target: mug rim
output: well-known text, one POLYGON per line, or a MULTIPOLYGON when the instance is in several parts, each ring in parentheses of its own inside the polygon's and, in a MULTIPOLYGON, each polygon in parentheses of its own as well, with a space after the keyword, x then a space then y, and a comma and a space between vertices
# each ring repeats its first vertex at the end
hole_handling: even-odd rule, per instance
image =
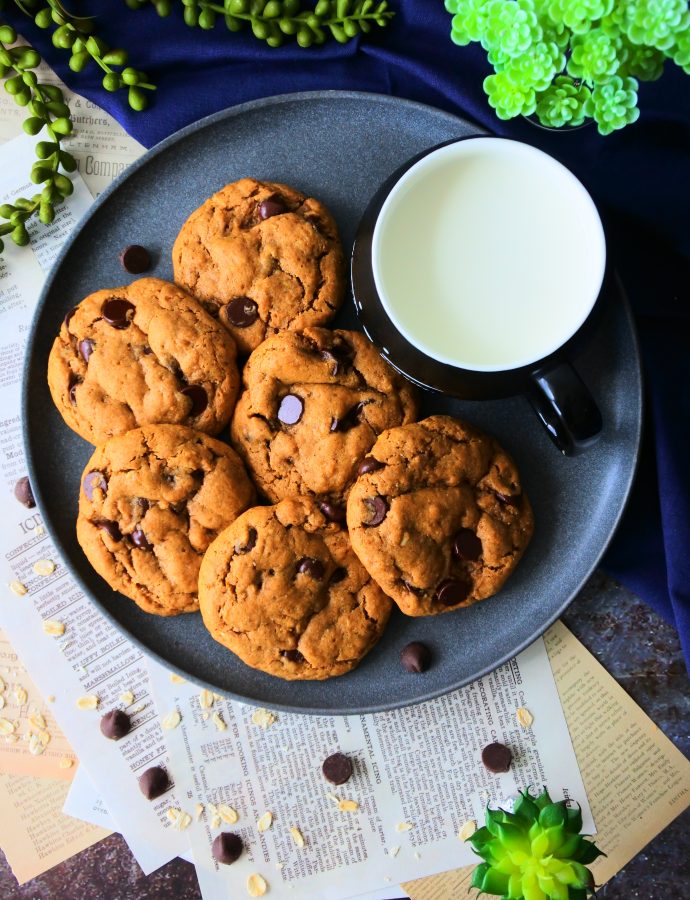
POLYGON ((386 316, 404 339, 422 354, 438 363, 463 372, 491 374, 505 373, 527 368, 557 353, 578 333, 590 316, 602 291, 607 271, 607 242, 602 220, 595 202, 582 182, 561 162, 546 152, 522 141, 492 135, 476 134, 451 141, 431 149, 407 167, 389 189, 377 213, 371 238, 370 255, 371 271, 375 289, 386 316), (583 201, 596 233, 592 238, 599 247, 599 268, 592 282, 592 296, 568 334, 547 347, 539 349, 539 355, 513 360, 509 364, 491 365, 469 364, 444 355, 413 334, 400 317, 386 294, 380 272, 381 241, 386 217, 403 189, 411 182, 420 181, 428 170, 437 166, 439 158, 467 155, 466 146, 475 140, 514 146, 520 152, 540 158, 573 188, 583 201))

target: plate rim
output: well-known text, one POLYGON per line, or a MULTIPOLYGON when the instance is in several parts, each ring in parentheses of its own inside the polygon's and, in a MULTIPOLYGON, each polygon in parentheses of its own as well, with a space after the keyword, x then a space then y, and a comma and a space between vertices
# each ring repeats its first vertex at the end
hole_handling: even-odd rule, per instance
MULTIPOLYGON (((269 106, 327 100, 370 100, 393 106, 415 109, 447 119, 476 127, 478 133, 487 133, 486 129, 471 120, 428 104, 376 92, 332 90, 287 93, 260 98, 223 109, 189 124, 149 148, 120 174, 94 201, 75 226, 49 270, 33 312, 23 361, 20 411, 22 428, 22 439, 28 473, 39 511, 50 537, 63 557, 62 543, 53 527, 52 520, 44 513, 43 492, 37 480, 31 441, 29 437, 30 372, 35 346, 38 323, 63 261, 88 223, 98 211, 124 183, 144 166, 171 146, 216 123, 269 106)), ((538 640, 569 606, 596 569, 614 537, 630 499, 631 490, 638 470, 644 415, 644 384, 638 336, 631 308, 620 278, 615 275, 631 338, 637 377, 637 388, 634 397, 637 412, 631 465, 620 506, 603 544, 576 589, 567 596, 557 610, 538 626, 538 631, 490 665, 484 667, 470 677, 440 689, 431 690, 409 702, 393 701, 349 709, 345 711, 317 706, 307 708, 279 702, 270 704, 273 709, 283 712, 317 716, 365 715, 418 705, 458 690, 494 671, 538 640)), ((199 678, 159 655, 128 629, 99 601, 64 557, 63 561, 69 574, 90 603, 94 604, 101 615, 143 653, 165 669, 179 674, 192 683, 219 693, 238 703, 253 706, 266 702, 239 695, 199 678)))

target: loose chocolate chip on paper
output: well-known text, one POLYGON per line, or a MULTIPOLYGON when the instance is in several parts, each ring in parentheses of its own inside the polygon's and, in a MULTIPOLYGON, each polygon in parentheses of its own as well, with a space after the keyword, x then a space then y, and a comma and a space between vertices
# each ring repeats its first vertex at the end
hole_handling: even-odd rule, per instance
POLYGON ((144 796, 149 800, 156 799, 170 789, 171 785, 166 770, 159 766, 153 766, 148 769, 139 777, 138 781, 140 789, 144 796))
POLYGON ((367 508, 369 515, 368 520, 362 523, 367 527, 375 527, 380 525, 386 517, 388 510, 388 503, 384 497, 378 496, 371 498, 365 498, 363 502, 367 508))
POLYGON ((208 405, 208 397, 205 389, 200 385, 192 384, 182 389, 181 393, 190 399, 192 404, 189 415, 192 417, 198 417, 204 412, 208 405))
POLYGON ((258 319, 258 304, 253 300, 246 297, 241 297, 233 300, 224 307, 224 313, 225 317, 230 324, 236 327, 243 328, 250 327, 258 319))
POLYGON ((112 740, 119 740, 123 737, 128 734, 131 729, 131 720, 128 714, 122 710, 118 709, 113 709, 101 718, 100 729, 104 736, 112 740))
POLYGON ((116 297, 111 297, 104 301, 101 312, 104 320, 113 327, 119 329, 124 329, 129 327, 135 308, 133 304, 124 299, 116 297))
POLYGON ((129 245, 121 251, 119 258, 124 269, 131 274, 140 274, 148 270, 151 265, 151 260, 150 255, 146 248, 140 245, 129 245))
POLYGON ((324 516, 327 520, 332 522, 341 523, 346 520, 346 512, 344 507, 325 501, 319 504, 319 507, 324 516))
POLYGON ((482 749, 482 762, 489 771, 497 774, 509 771, 513 757, 510 749, 504 745, 498 742, 493 742, 482 749))
POLYGON ((328 781, 335 785, 341 785, 347 782, 353 773, 353 765, 351 759, 341 752, 336 752, 325 759, 322 766, 322 770, 325 777, 328 781))
POLYGON ((94 492, 97 490, 103 491, 104 496, 107 492, 107 482, 104 473, 98 470, 90 470, 84 477, 82 485, 85 495, 89 501, 93 501, 94 497, 94 492))
POLYGON ((84 339, 78 343, 78 350, 84 361, 88 364, 90 356, 93 352, 95 346, 93 341, 89 339, 84 339))
POLYGON ((275 197, 270 199, 265 200, 260 203, 258 212, 261 220, 265 220, 274 216, 287 212, 287 207, 280 197, 275 197))
POLYGON ((471 586, 467 581, 456 578, 447 578, 440 582, 436 588, 435 598, 437 602, 444 606, 452 606, 461 603, 466 599, 470 592, 471 586))
POLYGON ((420 642, 411 642, 402 649, 400 656, 401 664, 406 671, 412 673, 421 673, 426 671, 430 666, 432 657, 431 652, 427 646, 420 642))
POLYGON ((14 489, 14 494, 17 500, 25 507, 31 509, 35 507, 36 505, 28 476, 22 476, 16 483, 14 489))
POLYGON ((464 560, 473 561, 478 559, 482 552, 482 544, 476 533, 469 529, 461 529, 456 534, 453 540, 452 551, 454 557, 458 560, 464 560))
POLYGON ((300 420, 302 416, 304 408, 304 404, 301 398, 293 394, 287 394, 281 400, 278 411, 278 419, 284 424, 290 425, 297 424, 300 420))
POLYGON ((308 557, 304 557, 297 563, 297 572, 300 574, 305 574, 314 579, 315 580, 320 580, 324 577, 325 571, 324 565, 320 560, 308 557))
POLYGON ((364 458, 360 463, 357 470, 358 475, 360 476, 368 473, 377 471, 385 467, 386 465, 373 457, 369 456, 364 458))
POLYGON ((218 862, 225 865, 229 865, 235 862, 241 855, 243 848, 243 844, 241 838, 237 834, 230 832, 221 832, 215 838, 212 843, 212 856, 218 862))

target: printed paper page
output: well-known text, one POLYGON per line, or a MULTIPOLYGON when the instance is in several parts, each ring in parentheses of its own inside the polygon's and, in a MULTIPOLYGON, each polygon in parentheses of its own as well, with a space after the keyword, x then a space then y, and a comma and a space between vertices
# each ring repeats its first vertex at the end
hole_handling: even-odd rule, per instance
POLYGON ((475 856, 456 836, 466 821, 479 819, 487 802, 502 803, 527 785, 549 783, 555 796, 581 801, 587 828, 594 828, 543 642, 539 640, 520 656, 466 688, 424 704, 369 716, 325 717, 278 713, 257 725, 257 711, 174 681, 157 665, 149 663, 153 686, 161 712, 177 710, 182 717, 178 726, 165 734, 185 812, 201 815, 189 830, 202 892, 206 900, 215 900, 243 887, 247 877, 256 871, 266 879, 275 898, 293 897, 300 892, 328 900, 340 900, 352 894, 352 884, 369 891, 471 862, 475 856), (212 839, 224 825, 219 815, 223 804, 239 815, 235 829, 245 842, 246 853, 231 867, 217 866, 210 855, 212 839), (338 749, 355 760, 356 775, 340 788, 328 784, 319 769, 324 758, 338 749), (510 746, 515 757, 510 773, 491 775, 480 762, 482 747, 496 739, 510 746), (530 729, 520 725, 515 715, 518 707, 528 708, 534 720, 530 729), (260 834, 256 824, 267 811, 273 814, 271 827, 260 834), (347 866, 347 883, 341 876, 347 866))
POLYGON ((78 767, 66 797, 62 810, 64 814, 112 831, 119 831, 119 828, 110 814, 101 796, 94 785, 84 767, 78 767))
POLYGON ((109 831, 66 816, 61 811, 69 785, 65 781, 7 774, 0 774, 0 845, 19 884, 23 884, 106 837, 109 831))

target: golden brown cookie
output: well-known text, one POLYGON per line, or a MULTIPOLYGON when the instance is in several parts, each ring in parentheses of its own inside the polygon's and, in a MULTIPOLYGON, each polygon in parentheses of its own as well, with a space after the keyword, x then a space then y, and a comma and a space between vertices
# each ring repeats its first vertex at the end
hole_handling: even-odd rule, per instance
POLYGON ((68 426, 94 445, 142 425, 164 423, 186 425, 210 434, 218 434, 230 420, 240 384, 233 338, 191 297, 177 286, 155 278, 143 278, 123 287, 98 291, 88 296, 66 316, 48 359, 48 380, 52 398, 68 426))
POLYGON ((268 339, 252 354, 243 371, 244 390, 237 405, 231 428, 233 443, 244 459, 261 491, 273 502, 293 494, 314 495, 323 505, 322 510, 337 521, 345 521, 344 498, 357 473, 357 465, 373 445, 378 435, 388 428, 413 421, 416 415, 416 392, 412 385, 385 362, 365 336, 358 332, 310 328, 301 333, 283 332, 268 339))
POLYGON ((183 426, 159 425, 140 428, 114 438, 97 448, 86 466, 81 481, 77 538, 91 564, 113 589, 133 599, 144 611, 165 616, 198 610, 197 591, 198 574, 202 556, 215 537, 255 500, 254 489, 238 456, 227 444, 183 426))
POLYGON ((172 253, 175 281, 196 296, 230 331, 241 353, 248 354, 269 335, 283 329, 301 330, 308 326, 327 324, 341 305, 345 288, 343 256, 336 225, 328 210, 317 200, 305 196, 287 185, 246 178, 225 186, 190 215, 178 235, 172 253))
POLYGON ((413 424, 384 431, 360 465, 358 478, 347 499, 347 522, 353 547, 369 572, 404 613, 413 616, 430 615, 468 606, 497 592, 518 563, 533 533, 533 513, 513 461, 494 439, 466 423, 439 414, 413 424))
POLYGON ((212 543, 203 560, 199 580, 199 599, 203 620, 213 638, 230 649, 250 666, 288 680, 319 680, 340 675, 353 669, 381 637, 393 605, 368 574, 352 550, 346 530, 326 519, 311 499, 290 497, 271 507, 256 507, 245 512, 212 543))

